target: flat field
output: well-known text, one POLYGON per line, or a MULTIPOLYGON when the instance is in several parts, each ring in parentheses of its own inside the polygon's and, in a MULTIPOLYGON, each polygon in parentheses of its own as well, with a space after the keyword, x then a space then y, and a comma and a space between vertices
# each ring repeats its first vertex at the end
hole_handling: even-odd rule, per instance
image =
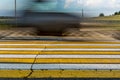
POLYGON ((92 19, 99 20, 109 20, 120 21, 120 15, 115 15, 117 16, 110 16, 100 17, 96 17, 92 19))

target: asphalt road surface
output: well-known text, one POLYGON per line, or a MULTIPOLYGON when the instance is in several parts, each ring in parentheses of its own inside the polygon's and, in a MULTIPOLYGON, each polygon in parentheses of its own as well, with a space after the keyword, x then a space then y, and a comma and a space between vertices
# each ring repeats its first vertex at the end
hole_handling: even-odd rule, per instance
POLYGON ((1 41, 0 44, 0 77, 3 78, 25 78, 23 79, 32 78, 120 78, 120 42, 118 41, 114 42, 110 41, 102 42, 92 42, 90 41, 86 42, 82 42, 62 41, 33 41, 35 40, 30 41, 26 41, 22 40, 24 41, 1 41))
POLYGON ((19 80, 18 78, 20 78, 24 80, 30 79, 35 80, 32 78, 38 78, 42 80, 46 78, 47 79, 56 79, 60 78, 63 80, 63 78, 73 79, 73 78, 86 80, 83 78, 90 78, 93 80, 93 78, 96 80, 100 78, 104 80, 108 78, 110 80, 109 78, 115 79, 116 78, 120 78, 120 43, 119 39, 115 37, 117 32, 117 37, 119 37, 119 31, 113 30, 92 29, 84 28, 80 30, 74 31, 76 29, 71 29, 62 34, 68 36, 46 36, 38 35, 34 34, 34 29, 30 28, 15 28, 17 29, 12 29, 0 30, 0 79, 5 80, 2 78, 16 78, 19 80))

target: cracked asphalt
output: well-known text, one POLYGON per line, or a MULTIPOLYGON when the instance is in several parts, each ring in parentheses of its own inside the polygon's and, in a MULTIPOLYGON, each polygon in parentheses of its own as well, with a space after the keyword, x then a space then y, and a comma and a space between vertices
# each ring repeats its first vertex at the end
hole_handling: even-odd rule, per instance
POLYGON ((119 54, 120 48, 120 42, 118 41, 114 42, 110 41, 102 42, 96 42, 90 41, 86 42, 86 41, 81 42, 59 41, 28 41, 24 40, 22 41, 1 41, 0 44, 0 63, 1 61, 0 68, 0 77, 3 78, 22 78, 26 79, 31 78, 74 78, 91 78, 103 78, 107 76, 109 78, 119 78, 120 68, 120 52, 119 54))
POLYGON ((63 36, 48 36, 36 35, 34 29, 30 28, 11 28, 13 29, 0 30, 0 39, 1 37, 0 46, 0 72, 0 77, 3 78, 21 78, 25 80, 32 78, 42 78, 40 79, 46 78, 50 79, 51 78, 107 78, 119 78, 120 72, 120 49, 119 32, 118 30, 114 30, 92 29, 84 28, 76 30, 77 29, 70 29, 64 33, 63 32, 63 36))

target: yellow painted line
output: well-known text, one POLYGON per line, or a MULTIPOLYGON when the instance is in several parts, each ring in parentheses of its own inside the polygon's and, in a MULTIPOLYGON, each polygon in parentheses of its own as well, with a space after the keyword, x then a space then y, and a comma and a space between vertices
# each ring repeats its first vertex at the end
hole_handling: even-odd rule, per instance
POLYGON ((120 63, 120 59, 86 59, 88 58, 84 59, 79 59, 81 58, 77 59, 69 58, 71 59, 38 59, 37 58, 36 63, 61 63, 66 64, 64 63, 69 64, 70 64, 74 63, 72 64, 76 63, 80 64, 78 63, 89 64, 103 64, 101 63, 106 64, 111 64, 109 63, 113 64, 117 63, 115 64, 120 63))
POLYGON ((49 51, 51 52, 47 51, 42 51, 44 52, 40 51, 11 51, 7 50, 9 51, 6 50, 4 51, 0 51, 0 54, 22 54, 20 55, 25 54, 35 54, 33 55, 37 54, 46 55, 51 55, 49 54, 54 55, 80 55, 78 54, 83 55, 96 55, 94 54, 99 55, 119 55, 120 53, 120 52, 101 52, 103 51, 99 52, 100 51, 96 52, 92 52, 88 51, 90 52, 84 51, 86 52, 82 51, 84 52, 76 51, 49 51))
POLYGON ((73 42, 68 41, 70 42, 66 41, 67 42, 63 41, 0 41, 0 44, 120 44, 120 42, 74 42, 72 41, 73 42))
POLYGON ((31 78, 35 77, 42 78, 40 77, 45 78, 49 77, 56 78, 120 78, 120 71, 116 71, 118 70, 111 72, 108 70, 99 71, 89 70, 49 70, 41 71, 37 70, 39 71, 35 70, 34 73, 29 77, 31 78))
POLYGON ((32 59, 33 58, 30 59, 26 59, 28 58, 22 59, 23 58, 19 59, 15 58, 16 59, 8 58, 0 58, 0 62, 5 63, 3 62, 10 63, 33 63, 34 62, 34 58, 32 59))
MULTIPOLYGON (((85 59, 78 59, 74 58, 76 59, 71 58, 63 59, 46 59, 48 58, 44 59, 42 58, 41 60, 40 58, 35 60, 37 61, 34 63, 41 63, 45 64, 43 63, 48 64, 57 64, 55 63, 60 64, 118 64, 119 63, 120 65, 120 59, 102 59, 104 58, 100 59, 91 59, 85 58, 87 59, 83 58, 85 59)), ((12 63, 33 63, 34 59, 35 58, 31 59, 27 59, 19 58, 20 59, 16 58, 12 59, 13 58, 0 58, 0 62, 5 63, 3 62, 12 63)))
POLYGON ((94 70, 34 70, 32 74, 29 76, 27 75, 29 75, 31 71, 29 70, 0 70, 0 78, 26 78, 24 77, 31 78, 120 78, 120 70, 111 70, 113 71, 107 70, 96 70, 98 71, 94 70))
POLYGON ((35 70, 34 73, 28 78, 35 78, 33 77, 42 78, 120 78, 120 71, 116 70, 112 71, 112 72, 108 70, 99 70, 101 71, 97 70, 99 71, 91 70, 45 70, 41 71, 39 70, 35 70))
POLYGON ((0 78, 23 78, 29 74, 30 72, 30 70, 0 70, 0 78))

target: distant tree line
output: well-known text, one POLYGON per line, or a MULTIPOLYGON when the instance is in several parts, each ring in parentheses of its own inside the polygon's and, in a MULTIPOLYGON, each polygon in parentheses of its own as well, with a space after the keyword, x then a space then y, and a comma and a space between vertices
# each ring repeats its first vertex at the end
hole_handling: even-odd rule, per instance
POLYGON ((120 15, 120 11, 116 12, 115 11, 114 15, 120 15))
MULTIPOLYGON (((109 16, 120 15, 120 11, 117 12, 117 11, 113 14, 109 16)), ((104 17, 105 16, 104 13, 100 13, 99 16, 100 17, 104 17)))
POLYGON ((105 16, 104 13, 100 13, 99 16, 100 17, 104 17, 105 16))
POLYGON ((8 16, 0 16, 0 19, 14 19, 16 17, 8 16))

